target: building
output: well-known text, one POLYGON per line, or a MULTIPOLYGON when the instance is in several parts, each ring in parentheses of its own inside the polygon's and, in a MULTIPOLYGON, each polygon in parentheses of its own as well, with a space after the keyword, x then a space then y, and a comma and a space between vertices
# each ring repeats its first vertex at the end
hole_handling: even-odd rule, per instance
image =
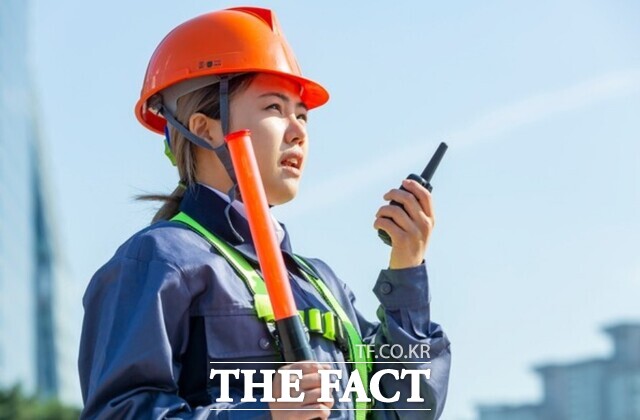
POLYGON ((479 407, 480 420, 636 420, 640 420, 640 324, 627 323, 612 326, 604 329, 614 342, 614 351, 610 358, 591 359, 564 364, 551 364, 540 366, 534 370, 541 375, 543 386, 543 401, 533 404, 506 406, 487 405, 479 407))
POLYGON ((481 414, 481 419, 501 420, 538 420, 543 418, 540 412, 540 405, 530 404, 528 405, 513 405, 515 406, 504 405, 480 406, 479 410, 481 414))
POLYGON ((77 400, 77 384, 74 351, 68 346, 74 346, 69 316, 65 311, 72 306, 63 300, 69 299, 68 276, 62 275, 58 257, 48 193, 47 176, 37 122, 28 64, 28 2, 21 0, 1 0, 0 5, 0 387, 6 388, 20 383, 25 392, 43 397, 57 397, 67 402, 77 400))

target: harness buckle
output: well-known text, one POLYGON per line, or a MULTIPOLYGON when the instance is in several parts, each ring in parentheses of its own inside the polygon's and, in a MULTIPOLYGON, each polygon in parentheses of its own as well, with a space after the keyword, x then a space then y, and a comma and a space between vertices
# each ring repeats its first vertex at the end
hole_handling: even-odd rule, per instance
POLYGON ((280 349, 281 347, 281 340, 278 332, 276 326, 275 321, 271 320, 266 322, 265 323, 268 329, 269 333, 273 340, 276 349, 280 349))

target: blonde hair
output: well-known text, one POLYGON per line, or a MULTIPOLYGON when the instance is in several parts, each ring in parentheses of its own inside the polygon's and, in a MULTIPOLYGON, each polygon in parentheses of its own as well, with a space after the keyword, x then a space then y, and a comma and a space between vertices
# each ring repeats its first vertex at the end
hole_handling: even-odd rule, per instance
MULTIPOLYGON (((151 223, 170 219, 178 213, 180 205, 186 190, 196 183, 196 168, 195 151, 196 145, 184 137, 177 129, 170 125, 169 130, 171 149, 174 155, 179 176, 179 184, 170 195, 154 194, 137 196, 137 200, 152 201, 160 201, 164 203, 153 217, 151 223)), ((201 113, 213 119, 220 120, 220 102, 218 83, 197 90, 179 98, 177 102, 177 108, 175 117, 179 122, 188 127, 189 118, 195 113, 201 113)), ((255 73, 248 73, 231 78, 229 82, 229 98, 247 88, 255 77, 255 73)))

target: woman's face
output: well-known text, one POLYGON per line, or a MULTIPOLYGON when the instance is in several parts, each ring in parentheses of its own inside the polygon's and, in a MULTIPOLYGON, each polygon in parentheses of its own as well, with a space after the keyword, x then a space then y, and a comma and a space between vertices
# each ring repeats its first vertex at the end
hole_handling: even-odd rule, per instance
MULTIPOLYGON (((307 154, 308 146, 306 127, 307 110, 299 95, 299 86, 294 82, 278 76, 260 73, 254 78, 248 87, 234 95, 230 102, 230 132, 245 129, 251 130, 253 147, 269 205, 277 205, 285 203, 293 199, 297 193, 307 154)), ((222 134, 218 124, 216 124, 217 137, 222 134)))
POLYGON ((294 82, 278 76, 266 74, 259 74, 246 89, 240 92, 230 100, 230 127, 232 131, 247 129, 251 131, 253 147, 269 204, 276 205, 285 203, 293 199, 297 193, 307 154, 308 146, 306 127, 307 110, 300 97, 298 85, 294 82))

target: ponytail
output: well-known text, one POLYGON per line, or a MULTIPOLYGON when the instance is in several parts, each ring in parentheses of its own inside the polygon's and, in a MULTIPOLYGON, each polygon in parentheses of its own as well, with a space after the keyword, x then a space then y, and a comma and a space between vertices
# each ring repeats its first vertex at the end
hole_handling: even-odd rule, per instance
POLYGON ((170 219, 179 213, 179 209, 186 190, 186 185, 181 182, 179 184, 170 195, 154 194, 137 196, 136 199, 143 201, 161 201, 163 203, 152 219, 151 224, 164 220, 168 220, 170 219))

